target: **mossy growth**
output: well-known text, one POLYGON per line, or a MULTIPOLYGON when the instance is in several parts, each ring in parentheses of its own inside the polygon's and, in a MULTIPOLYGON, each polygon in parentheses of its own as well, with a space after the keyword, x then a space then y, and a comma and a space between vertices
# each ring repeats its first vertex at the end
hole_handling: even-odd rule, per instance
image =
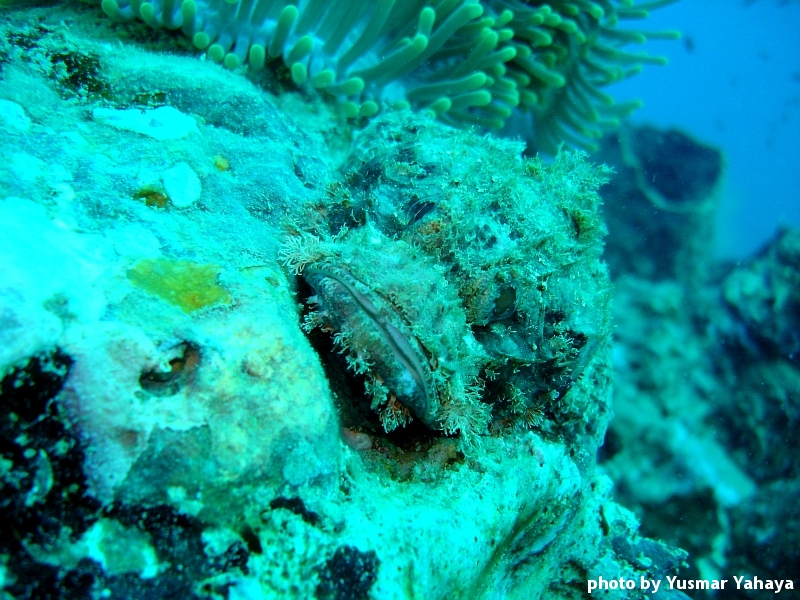
POLYGON ((49 59, 53 67, 53 75, 68 92, 84 97, 92 97, 109 98, 110 87, 103 75, 102 65, 98 56, 92 53, 69 51, 65 50, 49 54, 49 59))
POLYGON ((217 278, 221 270, 216 264, 200 264, 189 261, 157 258, 155 259, 144 259, 136 263, 127 273, 127 277, 133 285, 150 293, 169 303, 179 307, 187 314, 215 304, 226 304, 230 302, 230 296, 226 289, 217 283, 217 278))

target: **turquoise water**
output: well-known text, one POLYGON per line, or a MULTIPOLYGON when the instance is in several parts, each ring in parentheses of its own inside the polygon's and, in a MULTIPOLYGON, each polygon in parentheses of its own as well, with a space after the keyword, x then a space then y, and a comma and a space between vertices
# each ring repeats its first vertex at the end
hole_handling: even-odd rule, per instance
POLYGON ((635 115, 635 121, 665 127, 679 127, 722 149, 726 160, 726 181, 715 226, 715 249, 722 258, 741 259, 751 254, 764 244, 780 226, 800 227, 800 180, 796 166, 800 157, 800 50, 794 38, 800 24, 800 3, 778 1, 732 2, 712 0, 707 2, 681 2, 652 13, 652 27, 679 28, 685 36, 681 44, 662 43, 658 47, 671 61, 665 68, 647 70, 638 77, 620 85, 621 92, 627 97, 645 97, 645 107, 635 115))

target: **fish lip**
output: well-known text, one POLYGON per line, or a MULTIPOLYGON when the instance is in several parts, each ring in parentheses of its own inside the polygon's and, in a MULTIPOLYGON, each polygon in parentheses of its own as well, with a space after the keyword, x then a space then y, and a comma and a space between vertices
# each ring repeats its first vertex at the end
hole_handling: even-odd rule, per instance
POLYGON ((320 297, 320 285, 323 279, 333 280, 342 288, 381 334, 396 360, 414 382, 420 397, 416 399, 406 394, 400 394, 398 399, 410 409, 424 423, 430 427, 434 427, 436 423, 433 413, 433 395, 427 379, 422 345, 415 336, 407 336, 391 322, 390 318, 374 305, 371 299, 357 287, 359 284, 369 289, 367 285, 342 267, 328 264, 324 265, 308 265, 303 272, 303 276, 320 297), (418 345, 419 349, 414 349, 414 344, 418 345))

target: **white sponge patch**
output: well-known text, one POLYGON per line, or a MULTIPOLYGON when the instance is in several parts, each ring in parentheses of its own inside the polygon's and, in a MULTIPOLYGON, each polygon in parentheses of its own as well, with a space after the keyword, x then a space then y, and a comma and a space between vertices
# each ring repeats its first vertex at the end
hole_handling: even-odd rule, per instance
POLYGON ((201 190, 201 182, 197 175, 187 163, 180 162, 163 173, 163 184, 173 206, 180 208, 185 208, 190 206, 200 198, 201 190))

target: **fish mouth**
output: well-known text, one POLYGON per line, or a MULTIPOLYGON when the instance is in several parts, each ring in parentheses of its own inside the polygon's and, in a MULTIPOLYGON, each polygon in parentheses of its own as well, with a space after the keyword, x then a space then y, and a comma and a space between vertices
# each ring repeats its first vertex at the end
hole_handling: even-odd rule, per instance
MULTIPOLYGON (((318 319, 333 331, 344 349, 357 355, 364 373, 373 383, 373 389, 385 388, 388 392, 390 406, 396 400, 409 409, 411 413, 429 427, 438 428, 435 413, 435 397, 431 383, 432 375, 423 346, 395 309, 345 268, 329 264, 307 266, 302 275, 314 291, 318 319)), ((375 397, 373 404, 383 400, 375 397)))

